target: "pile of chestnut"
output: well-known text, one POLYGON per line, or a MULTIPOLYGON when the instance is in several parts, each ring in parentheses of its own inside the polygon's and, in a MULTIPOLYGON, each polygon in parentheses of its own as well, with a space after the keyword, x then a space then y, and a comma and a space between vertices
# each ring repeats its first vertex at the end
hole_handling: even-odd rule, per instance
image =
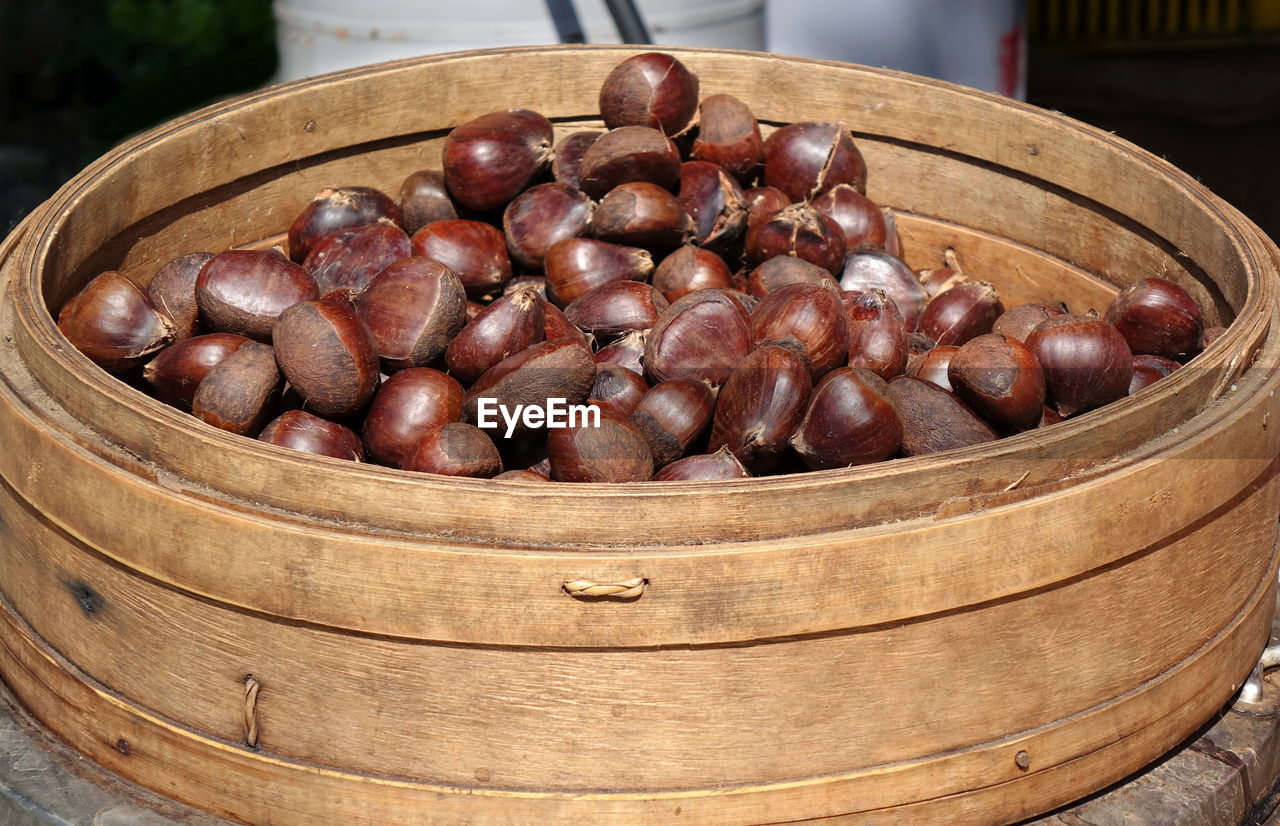
POLYGON ((547 118, 526 109, 492 112, 456 127, 444 143, 442 169, 413 172, 394 200, 376 189, 353 186, 321 190, 290 226, 286 249, 189 253, 162 266, 144 287, 113 271, 100 274, 62 308, 57 323, 67 338, 96 363, 212 426, 297 450, 436 474, 582 482, 720 479, 843 467, 964 447, 1050 424, 1124 397, 1171 373, 1222 331, 1204 328, 1197 303, 1179 286, 1156 277, 1135 281, 1100 316, 1031 303, 1006 309, 992 286, 951 267, 914 272, 905 262, 893 215, 865 197, 866 166, 846 124, 794 122, 764 138, 750 108, 730 94, 699 97, 699 79, 672 56, 649 52, 622 61, 604 80, 599 99, 606 130, 555 135, 547 118), (599 407, 598 427, 482 429, 475 425, 482 397, 513 409, 556 400, 599 407))

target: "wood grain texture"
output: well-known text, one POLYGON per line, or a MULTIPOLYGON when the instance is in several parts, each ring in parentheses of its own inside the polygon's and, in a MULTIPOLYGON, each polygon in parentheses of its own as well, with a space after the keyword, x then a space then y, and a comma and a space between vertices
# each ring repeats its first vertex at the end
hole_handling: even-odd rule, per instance
POLYGON ((1121 284, 1156 273, 1185 285, 1229 333, 1155 389, 1056 427, 952 453, 845 470, 727 483, 539 486, 438 478, 299 455, 209 429, 100 372, 60 338, 48 313, 98 269, 117 266, 141 280, 178 253, 270 244, 319 187, 367 183, 393 192, 408 172, 435 165, 449 127, 493 109, 527 105, 555 119, 559 133, 595 126, 598 82, 630 49, 544 49, 409 60, 263 91, 194 114, 133 140, 85 170, 0 247, 0 675, 44 723, 91 758, 138 782, 223 815, 254 823, 639 822, 759 823, 825 817, 841 822, 986 822, 1031 816, 1125 775, 1190 733, 1239 686, 1265 638, 1275 591, 1278 429, 1277 250, 1249 222, 1177 170, 1109 135, 1018 103, 894 73, 800 59, 676 50, 712 89, 743 98, 770 127, 794 119, 843 119, 857 134, 871 169, 872 196, 897 209, 912 265, 937 265, 951 248, 970 274, 996 282, 1008 302, 1066 300, 1073 310, 1100 308, 1121 284), (563 583, 639 580, 645 592, 627 602, 572 599, 563 583), (558 79, 513 91, 511 65, 524 77, 558 79))

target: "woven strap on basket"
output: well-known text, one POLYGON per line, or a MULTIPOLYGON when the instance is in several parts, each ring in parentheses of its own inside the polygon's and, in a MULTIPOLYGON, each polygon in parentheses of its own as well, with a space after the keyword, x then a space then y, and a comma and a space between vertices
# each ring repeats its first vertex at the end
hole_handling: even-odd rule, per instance
POLYGON ((638 577, 618 582, 610 583, 601 583, 585 580, 576 580, 564 582, 562 587, 565 592, 571 596, 578 597, 611 597, 617 599, 632 599, 640 597, 644 592, 648 583, 646 579, 638 577))
POLYGON ((244 705, 245 740, 247 745, 251 747, 256 747, 258 739, 258 725, 256 717, 256 703, 261 684, 256 677, 250 675, 245 678, 244 705))

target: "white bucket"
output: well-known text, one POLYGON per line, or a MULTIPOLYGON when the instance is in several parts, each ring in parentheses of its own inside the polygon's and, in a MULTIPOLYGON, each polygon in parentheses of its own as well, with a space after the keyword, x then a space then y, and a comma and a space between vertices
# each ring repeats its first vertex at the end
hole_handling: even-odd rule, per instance
MULTIPOLYGON (((375 62, 426 54, 515 45, 539 45, 559 42, 557 32, 543 0, 468 0, 462 3, 433 0, 276 0, 274 5, 280 61, 279 80, 290 80, 375 62)), ((637 6, 656 44, 762 50, 764 45, 763 0, 638 0, 637 6)), ((619 43, 619 34, 602 0, 573 0, 589 43, 619 43)))

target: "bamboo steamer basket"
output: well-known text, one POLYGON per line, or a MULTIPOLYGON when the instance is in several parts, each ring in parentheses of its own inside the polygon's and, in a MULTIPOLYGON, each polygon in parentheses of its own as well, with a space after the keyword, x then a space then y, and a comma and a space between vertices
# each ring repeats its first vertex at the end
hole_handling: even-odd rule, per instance
POLYGON ((949 248, 1012 303, 1065 299, 1072 310, 1102 309, 1120 285, 1153 274, 1181 283, 1228 332, 1190 365, 1143 393, 1066 423, 975 448, 853 469, 723 483, 547 486, 431 477, 295 454, 208 428, 102 373, 61 338, 49 314, 99 270, 116 267, 141 281, 179 253, 273 243, 318 188, 363 183, 394 192, 408 172, 437 165, 448 129, 490 110, 524 105, 550 116, 560 133, 599 126, 596 96, 604 75, 635 48, 551 47, 439 56, 360 69, 265 90, 189 115, 131 141, 86 169, 22 224, 0 250, 0 597, 0 677, 43 724, 89 758, 135 782, 236 821, 269 824, 771 822, 833 817, 839 822, 1000 822, 1031 816, 1110 784, 1170 749, 1208 719, 1244 681, 1269 633, 1276 582, 1276 338, 1277 250, 1248 221, 1176 169, 1110 135, 1009 100, 893 72, 758 54, 670 49, 700 75, 704 91, 736 94, 770 127, 796 120, 846 120, 868 161, 870 196, 897 209, 911 264, 936 266, 949 248))

